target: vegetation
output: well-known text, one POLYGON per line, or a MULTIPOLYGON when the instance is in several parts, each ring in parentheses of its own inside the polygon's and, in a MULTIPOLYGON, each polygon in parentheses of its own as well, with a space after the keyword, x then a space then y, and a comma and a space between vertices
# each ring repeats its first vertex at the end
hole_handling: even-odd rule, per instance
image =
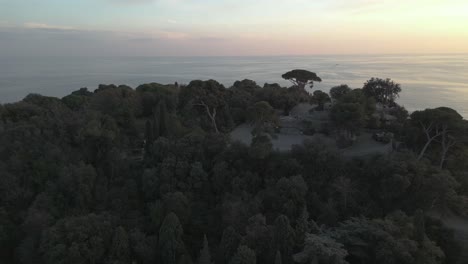
MULTIPOLYGON (((396 263, 454 263, 461 250, 452 230, 430 216, 429 212, 446 210, 465 216, 468 212, 466 121, 451 108, 437 108, 414 112, 409 118, 403 108, 393 106, 400 86, 389 80, 372 79, 361 89, 350 90, 347 86, 332 89, 333 106, 329 112, 333 127, 330 135, 355 135, 370 127, 369 123, 376 111, 376 102, 388 104, 389 113, 399 117, 392 123, 379 122, 376 128, 394 133, 396 141, 407 147, 389 154, 349 159, 319 142, 307 141, 286 152, 274 151, 269 133, 278 123, 279 114, 287 115, 300 102, 315 103, 321 108, 330 98, 327 93, 316 91, 312 96, 300 87, 285 88, 275 84, 265 84, 264 88, 249 80, 238 81, 228 89, 216 81, 193 81, 185 86, 146 84, 134 89, 126 86, 102 85, 93 92, 83 88, 61 99, 31 94, 21 101, 0 106, 0 262, 28 264, 83 263, 243 264, 266 263, 290 264, 295 263, 396 263), (236 126, 248 122, 258 127, 250 146, 232 140, 228 134, 236 126)), ((320 79, 314 75, 294 71, 286 76, 300 86, 320 79)))
POLYGON ((364 85, 362 90, 365 95, 369 97, 373 97, 376 101, 381 103, 388 104, 394 103, 395 99, 398 97, 400 92, 401 92, 401 88, 399 84, 395 83, 390 79, 371 78, 371 79, 367 81, 364 85))
POLYGON ((282 75, 283 78, 290 81, 296 86, 302 89, 304 89, 306 85, 310 85, 311 89, 313 86, 313 82, 320 82, 322 81, 320 77, 318 77, 316 73, 305 70, 296 69, 288 72, 282 75))

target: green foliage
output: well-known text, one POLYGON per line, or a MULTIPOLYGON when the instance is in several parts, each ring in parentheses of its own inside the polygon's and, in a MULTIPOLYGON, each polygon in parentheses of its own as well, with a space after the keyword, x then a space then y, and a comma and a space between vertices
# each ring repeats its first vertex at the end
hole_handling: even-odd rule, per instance
POLYGON ((284 215, 279 215, 276 219, 274 223, 274 237, 275 245, 278 250, 283 253, 284 257, 284 263, 291 263, 290 256, 292 255, 295 242, 295 231, 291 226, 288 217, 284 215))
POLYGON ((374 111, 375 105, 373 101, 363 96, 362 91, 357 89, 348 92, 339 99, 333 106, 330 112, 330 119, 334 122, 335 126, 341 130, 346 139, 350 139, 358 132, 360 128, 364 127, 368 118, 374 111))
POLYGON ((159 239, 160 257, 161 263, 168 264, 177 264, 181 258, 185 253, 185 246, 182 237, 183 233, 183 229, 176 214, 170 212, 165 218, 163 222, 159 231, 159 239))
POLYGON ((203 242, 203 246, 201 250, 200 251, 199 259, 198 260, 198 264, 211 264, 211 256, 209 247, 207 237, 206 239, 206 235, 205 234, 203 242))
POLYGON ((319 90, 317 90, 313 92, 313 95, 312 100, 318 104, 317 110, 322 111, 324 110, 324 104, 331 101, 330 96, 326 93, 323 92, 319 90))
POLYGON ((277 118, 276 114, 274 110, 268 102, 264 101, 256 102, 253 106, 249 107, 248 111, 250 116, 248 118, 251 122, 257 126, 263 126, 268 124, 269 123, 273 124, 277 123, 277 118))
POLYGON ((294 255, 294 261, 298 263, 312 263, 335 264, 344 264, 349 263, 344 259, 348 254, 346 250, 343 247, 343 245, 332 238, 328 236, 324 235, 307 234, 303 251, 300 252, 294 255))
POLYGON ((121 264, 128 263, 128 262, 130 258, 130 250, 129 239, 128 235, 126 231, 123 227, 118 227, 114 233, 114 235, 112 241, 112 245, 110 249, 110 254, 111 262, 114 263, 123 263, 121 264))
MULTIPOLYGON (((33 264, 58 263, 220 263, 352 263, 455 263, 461 252, 455 232, 422 212, 451 211, 465 214, 468 208, 466 122, 451 108, 439 108, 416 112, 408 120, 406 110, 392 104, 386 111, 397 117, 396 123, 386 127, 409 147, 407 151, 362 158, 346 158, 321 142, 308 140, 287 152, 274 150, 268 128, 275 126, 278 110, 286 114, 297 104, 328 96, 321 92, 315 92, 314 98, 301 87, 284 88, 276 84, 267 84, 262 88, 250 80, 236 81, 230 90, 213 80, 192 82, 187 86, 145 84, 134 90, 127 86, 101 85, 94 93, 83 88, 61 99, 33 94, 16 103, 0 105, 0 262, 33 264), (262 127, 250 145, 230 141, 229 133, 233 125, 251 121, 262 127), (433 138, 421 159, 417 156, 428 141, 426 131, 433 138)), ((375 111, 375 100, 366 96, 362 89, 350 90, 341 86, 333 90, 335 106, 331 113, 338 129, 354 133, 363 128, 375 111)), ((337 132, 329 125, 329 134, 337 132)))
POLYGON ((348 85, 344 84, 330 88, 330 96, 335 100, 339 100, 345 95, 352 91, 352 90, 348 85))
POLYGON ((113 221, 109 216, 103 215, 97 215, 91 214, 86 216, 65 218, 60 220, 53 226, 47 229, 43 235, 41 240, 40 251, 46 263, 104 263, 107 256, 106 252, 111 244, 113 231, 113 221))
POLYGON ((159 104, 163 103, 167 106, 168 112, 173 112, 176 110, 178 103, 178 96, 179 88, 173 85, 164 85, 157 83, 151 83, 147 84, 144 84, 137 87, 136 91, 139 95, 141 99, 142 108, 142 112, 143 116, 149 116, 153 113, 153 109, 159 104))
POLYGON ((218 249, 218 262, 224 263, 228 263, 228 262, 231 258, 235 254, 239 244, 241 237, 237 232, 232 226, 228 226, 223 232, 222 236, 218 249))
POLYGON ((239 246, 237 252, 230 261, 229 264, 256 264, 256 256, 255 252, 246 246, 239 246))
POLYGON ((227 90, 227 99, 229 107, 233 120, 236 124, 240 124, 248 121, 249 111, 248 109, 256 102, 256 94, 262 89, 253 81, 245 79, 247 80, 236 81, 232 87, 227 90))
POLYGON ((262 89, 261 89, 255 94, 256 98, 256 102, 261 101, 265 101, 269 103, 274 109, 282 110, 285 115, 289 115, 290 110, 294 108, 298 104, 302 102, 310 102, 311 98, 310 94, 302 88, 295 86, 288 88, 284 88, 277 84, 270 84, 266 83, 262 89))
POLYGON ((443 168, 448 156, 452 150, 460 145, 460 143, 466 140, 467 123, 463 119, 455 110, 445 107, 441 107, 433 109, 428 109, 421 111, 416 111, 411 114, 409 123, 405 132, 405 138, 408 145, 416 149, 420 149, 418 159, 424 158, 428 151, 439 156, 438 163, 440 168, 443 168), (436 144, 437 146, 435 150, 429 148, 436 144))
POLYGON ((275 258, 275 260, 274 264, 282 264, 282 259, 280 251, 277 251, 275 258))
POLYGON ((415 226, 411 224, 412 219, 401 213, 397 213, 383 219, 370 220, 363 218, 354 218, 343 223, 334 231, 330 235, 343 244, 348 251, 350 260, 360 260, 364 263, 442 263, 444 256, 443 252, 431 241, 425 238, 419 242, 413 239, 415 226))
POLYGON ((398 97, 401 90, 400 85, 394 82, 390 79, 371 78, 371 79, 367 81, 364 85, 362 89, 363 93, 368 97, 372 97, 378 102, 386 104, 393 104, 398 97))
POLYGON ((262 134, 255 136, 252 140, 251 146, 249 154, 253 159, 263 159, 267 157, 272 151, 273 150, 273 146, 270 139, 270 136, 266 134, 262 134))

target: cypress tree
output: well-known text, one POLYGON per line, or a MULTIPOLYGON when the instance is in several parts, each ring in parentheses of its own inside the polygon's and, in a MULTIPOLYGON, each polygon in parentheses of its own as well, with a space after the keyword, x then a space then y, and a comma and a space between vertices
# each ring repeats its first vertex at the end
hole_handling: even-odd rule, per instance
POLYGON ((426 235, 425 232, 425 223, 424 214, 422 210, 417 210, 413 218, 414 224, 414 236, 416 241, 420 243, 422 243, 424 240, 426 235))
POLYGON ((182 226, 177 215, 171 212, 165 218, 161 226, 159 233, 159 243, 161 263, 164 264, 177 264, 181 257, 185 252, 185 248, 184 244, 182 240, 183 230, 182 226))
POLYGON ((113 237, 111 250, 110 251, 110 258, 114 261, 112 262, 123 263, 128 263, 130 255, 129 243, 129 239, 127 233, 124 228, 120 226, 116 230, 113 237))
POLYGON ((153 136, 153 140, 154 140, 158 139, 161 135, 160 134, 160 128, 159 111, 159 107, 155 107, 154 109, 153 107, 153 120, 152 124, 153 136))
POLYGON ((279 250, 276 252, 275 263, 276 264, 282 264, 282 259, 280 251, 279 250))
POLYGON ((256 264, 256 255, 254 251, 248 247, 244 245, 240 245, 236 253, 231 259, 232 260, 228 263, 231 264, 256 264))
POLYGON ((285 258, 284 261, 286 263, 290 263, 290 256, 292 255, 292 251, 294 246, 295 235, 294 230, 290 225, 288 217, 284 215, 279 215, 274 223, 274 237, 277 250, 283 252, 285 258))
POLYGON ((310 232, 309 218, 309 214, 305 205, 300 216, 297 220, 295 229, 296 239, 296 243, 299 248, 302 248, 304 244, 305 234, 310 232))
POLYGON ((208 242, 206 235, 204 235, 203 247, 202 248, 200 251, 200 255, 199 257, 198 264, 211 264, 211 257, 208 242))
POLYGON ((169 135, 168 122, 168 113, 166 104, 164 100, 160 100, 162 101, 159 104, 159 125, 159 135, 165 137, 166 137, 169 135))
POLYGON ((149 120, 147 120, 145 126, 145 137, 146 141, 145 148, 148 153, 151 148, 150 148, 152 145, 154 141, 153 129, 153 125, 151 121, 149 120))
POLYGON ((228 262, 235 253, 238 246, 241 238, 240 236, 232 226, 230 226, 225 229, 224 229, 219 247, 218 246, 217 262, 222 263, 228 263, 228 262))

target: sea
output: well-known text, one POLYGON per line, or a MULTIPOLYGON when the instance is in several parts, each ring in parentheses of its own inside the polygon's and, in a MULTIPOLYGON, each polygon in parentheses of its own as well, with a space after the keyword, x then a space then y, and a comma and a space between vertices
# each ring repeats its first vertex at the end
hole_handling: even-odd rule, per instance
POLYGON ((20 100, 30 93, 34 93, 50 96, 62 97, 80 88, 85 87, 92 91, 100 84, 125 84, 135 88, 141 84, 150 82, 187 84, 192 80, 199 80, 215 79, 229 88, 236 80, 248 79, 255 80, 261 87, 265 83, 278 83, 284 86, 290 86, 289 82, 281 78, 282 74, 293 69, 304 69, 315 72, 324 80, 315 84, 313 89, 328 91, 331 87, 342 84, 347 84, 354 88, 361 88, 366 81, 372 77, 390 78, 403 86, 398 103, 411 111, 442 106, 453 108, 468 119, 468 54, 406 55, 341 55, 237 57, 40 57, 0 57, 0 103, 8 103, 20 100))

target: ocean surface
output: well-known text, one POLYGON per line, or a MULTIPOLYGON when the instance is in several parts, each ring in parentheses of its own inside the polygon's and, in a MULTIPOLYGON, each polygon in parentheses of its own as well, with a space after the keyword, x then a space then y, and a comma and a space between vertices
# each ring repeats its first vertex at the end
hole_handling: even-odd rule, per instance
POLYGON ((364 82, 372 77, 390 78, 402 85, 402 92, 398 101, 410 111, 441 106, 447 106, 455 109, 466 118, 468 118, 468 54, 460 55, 372 55, 302 56, 248 57, 6 57, 0 58, 0 103, 6 103, 20 100, 30 93, 38 93, 44 95, 61 97, 84 86, 93 91, 100 84, 125 84, 135 87, 141 84, 151 82, 185 84, 194 79, 214 79, 229 87, 237 80, 248 79, 254 80, 260 85, 276 82, 286 86, 288 82, 282 79, 281 75, 287 71, 298 68, 314 71, 323 79, 323 83, 317 83, 314 88, 327 91, 335 85, 347 84, 354 88, 361 88, 364 82))

